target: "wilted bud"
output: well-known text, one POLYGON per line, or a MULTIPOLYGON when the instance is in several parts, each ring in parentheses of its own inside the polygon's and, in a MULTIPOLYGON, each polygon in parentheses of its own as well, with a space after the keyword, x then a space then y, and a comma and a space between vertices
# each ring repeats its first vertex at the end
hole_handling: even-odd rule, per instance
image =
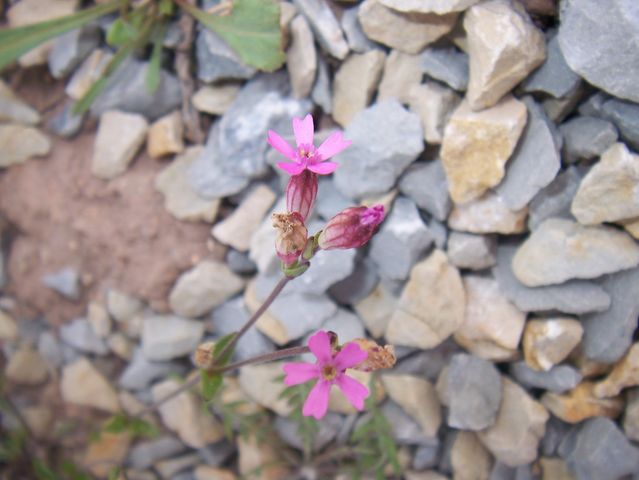
POLYGON ((291 176, 288 182, 286 190, 286 204, 288 212, 295 212, 299 213, 304 221, 308 218, 313 207, 317 195, 318 187, 318 175, 308 170, 303 170, 300 174, 291 176))
POLYGON ((369 208, 364 206, 347 208, 336 215, 329 221, 319 236, 318 241, 319 247, 326 250, 331 249, 341 249, 356 248, 361 246, 368 242, 374 233, 377 227, 384 220, 384 207, 381 205, 375 205, 369 208))
POLYGON ((277 231, 277 235, 275 243, 276 251, 278 256, 287 267, 294 264, 303 251, 307 241, 308 233, 301 215, 296 212, 289 213, 273 214, 272 219, 273 226, 277 231))
POLYGON ((387 345, 383 347, 371 340, 365 339, 356 339, 352 341, 360 346, 360 348, 368 353, 367 359, 363 362, 351 368, 355 370, 369 372, 381 369, 391 368, 395 365, 396 359, 393 345, 387 345))
POLYGON ((207 341, 199 345, 196 350, 193 356, 193 361, 196 366, 201 369, 206 369, 210 368, 213 364, 213 353, 215 342, 211 341, 207 341))

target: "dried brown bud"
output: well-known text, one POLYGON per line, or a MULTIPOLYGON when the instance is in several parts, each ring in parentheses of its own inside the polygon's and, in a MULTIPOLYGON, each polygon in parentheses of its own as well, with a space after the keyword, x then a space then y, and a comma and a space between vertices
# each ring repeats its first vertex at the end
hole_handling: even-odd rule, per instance
POLYGON ((212 367, 214 358, 213 353, 215 342, 211 341, 207 341, 199 345, 196 350, 193 357, 194 364, 200 369, 207 369, 212 367))
POLYGON ((295 211, 291 213, 274 213, 272 216, 272 225, 277 231, 277 235, 275 243, 277 256, 288 266, 292 265, 302 253, 306 244, 308 236, 308 232, 301 215, 295 211))
POLYGON ((369 372, 381 369, 392 368, 396 362, 396 357, 394 351, 394 347, 391 345, 386 345, 382 347, 372 340, 359 338, 361 339, 355 339, 351 342, 357 343, 361 349, 367 352, 368 356, 366 360, 352 368, 355 370, 369 372))

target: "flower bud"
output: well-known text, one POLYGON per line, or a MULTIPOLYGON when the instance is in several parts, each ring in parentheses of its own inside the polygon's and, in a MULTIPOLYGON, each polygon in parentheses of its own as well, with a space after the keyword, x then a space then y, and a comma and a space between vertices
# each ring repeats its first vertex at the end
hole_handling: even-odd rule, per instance
POLYGON ((277 231, 277 235, 275 243, 276 251, 278 256, 287 267, 294 264, 303 251, 307 241, 308 233, 301 215, 296 212, 289 213, 273 214, 272 217, 273 226, 277 231))
POLYGON ((358 338, 360 339, 355 339, 351 342, 358 344, 368 355, 364 361, 350 368, 361 371, 369 372, 381 369, 391 368, 395 365, 396 359, 393 345, 386 345, 383 347, 371 340, 358 338))
POLYGON ((307 219, 313 207, 317 195, 318 187, 318 175, 308 170, 303 170, 300 174, 292 175, 288 182, 286 190, 286 204, 288 212, 295 212, 299 213, 304 221, 307 219))
POLYGON ((318 240, 319 247, 326 250, 331 249, 340 249, 357 248, 367 243, 375 232, 376 228, 384 220, 384 207, 381 205, 375 205, 370 208, 362 206, 346 208, 331 219, 320 234, 318 240))

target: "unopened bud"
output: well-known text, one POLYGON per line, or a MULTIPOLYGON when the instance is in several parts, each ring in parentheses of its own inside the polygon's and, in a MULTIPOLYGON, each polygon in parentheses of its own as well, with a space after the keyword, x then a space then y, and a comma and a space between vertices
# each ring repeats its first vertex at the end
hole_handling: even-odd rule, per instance
POLYGON ((207 341, 199 345, 196 350, 193 356, 193 361, 197 368, 202 369, 207 369, 213 366, 213 353, 215 342, 211 341, 207 341))
POLYGON ((381 205, 375 205, 369 208, 363 206, 346 208, 331 219, 320 234, 318 240, 319 247, 326 250, 331 249, 340 249, 357 248, 367 243, 375 232, 376 228, 384 220, 384 207, 381 205))
POLYGON ((287 267, 295 263, 303 251, 307 241, 308 233, 301 215, 295 211, 291 213, 276 213, 272 215, 272 222, 273 226, 277 231, 277 235, 275 243, 276 251, 278 256, 287 267))
POLYGON ((318 175, 307 169, 296 175, 292 175, 289 180, 286 189, 286 204, 288 212, 295 212, 299 213, 304 221, 308 218, 313 207, 317 195, 318 187, 318 175))
POLYGON ((386 345, 382 347, 372 340, 359 338, 352 341, 360 346, 360 348, 368 353, 367 359, 363 362, 351 368, 355 370, 369 372, 381 369, 385 369, 393 367, 396 362, 396 357, 394 351, 394 347, 391 345, 386 345))

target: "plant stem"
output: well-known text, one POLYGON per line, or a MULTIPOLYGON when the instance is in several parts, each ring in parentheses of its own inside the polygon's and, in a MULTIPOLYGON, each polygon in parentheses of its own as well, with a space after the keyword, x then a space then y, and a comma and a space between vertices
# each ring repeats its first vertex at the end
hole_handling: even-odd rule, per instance
POLYGON ((214 365, 218 363, 221 358, 224 358, 225 354, 231 350, 237 343, 240 338, 250 329, 273 302, 281 292, 286 285, 293 277, 284 276, 277 284, 272 291, 264 301, 263 303, 247 321, 238 332, 235 336, 218 354, 213 360, 214 365))
POLYGON ((264 363, 310 352, 310 349, 306 346, 299 346, 268 353, 258 356, 220 368, 212 368, 207 371, 211 373, 222 373, 234 370, 243 366, 256 363, 264 363))

